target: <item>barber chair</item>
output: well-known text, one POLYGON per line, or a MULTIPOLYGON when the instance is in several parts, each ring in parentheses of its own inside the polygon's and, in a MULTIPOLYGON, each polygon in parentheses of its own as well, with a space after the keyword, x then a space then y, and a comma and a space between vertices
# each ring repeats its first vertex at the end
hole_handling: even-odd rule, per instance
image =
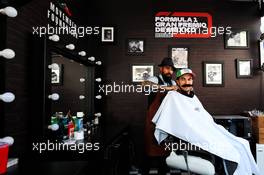
POLYGON ((189 175, 192 173, 190 172, 204 175, 214 175, 215 173, 215 168, 213 164, 209 161, 200 157, 190 155, 189 156, 187 151, 182 155, 177 155, 173 150, 167 158, 166 157, 166 162, 169 167, 172 168, 179 169, 187 171, 189 175))
MULTIPOLYGON (((215 168, 213 164, 212 162, 213 162, 215 162, 213 156, 202 150, 194 151, 186 150, 180 151, 178 155, 177 152, 179 151, 176 152, 172 150, 170 154, 166 159, 166 164, 171 168, 183 170, 188 172, 188 175, 192 173, 200 174, 205 175, 213 175, 217 172, 215 172, 215 168), (209 161, 209 160, 213 161, 211 162, 209 161)), ((172 136, 170 136, 166 141, 172 143, 172 141, 179 143, 179 139, 172 136)), ((187 143, 187 142, 180 140, 183 142, 187 143)))

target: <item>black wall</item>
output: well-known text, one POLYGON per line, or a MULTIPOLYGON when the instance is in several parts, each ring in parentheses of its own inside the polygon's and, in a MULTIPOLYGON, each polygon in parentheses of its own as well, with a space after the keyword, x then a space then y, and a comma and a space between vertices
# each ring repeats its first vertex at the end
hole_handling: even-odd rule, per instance
MULTIPOLYGON (((264 109, 263 104, 263 76, 257 71, 259 55, 257 42, 260 35, 259 28, 260 24, 257 3, 243 2, 234 2, 203 0, 169 1, 170 0, 148 1, 143 1, 136 0, 131 3, 124 1, 96 1, 86 6, 84 1, 72 1, 72 3, 75 21, 79 21, 84 25, 88 25, 95 24, 103 26, 115 26, 115 42, 107 44, 98 43, 98 40, 89 41, 89 37, 75 42, 84 48, 90 47, 92 50, 87 51, 89 55, 93 55, 99 58, 103 61, 102 69, 97 69, 97 76, 103 76, 104 83, 126 83, 131 84, 131 65, 135 63, 155 63, 155 72, 158 73, 157 66, 163 57, 168 56, 168 47, 171 45, 184 45, 189 47, 189 65, 197 75, 195 82, 195 89, 198 96, 208 111, 213 114, 238 114, 245 110, 250 110, 254 108, 264 109), (224 43, 222 34, 216 38, 204 39, 154 39, 154 14, 159 11, 208 12, 213 16, 213 26, 229 26, 240 29, 247 29, 250 33, 250 48, 245 50, 232 50, 224 49, 224 43), (225 67, 225 87, 202 87, 202 61, 210 61, 224 61, 225 67), (235 58, 250 58, 254 59, 254 75, 252 79, 237 79, 235 75, 235 58), (127 38, 142 38, 146 40, 146 49, 144 56, 130 56, 126 54, 126 49, 125 42, 127 38), (103 46, 103 50, 99 52, 98 45, 103 46)), ((12 104, 5 104, 4 127, 4 135, 12 135, 15 139, 15 144, 11 150, 17 153, 21 152, 24 148, 25 142, 25 136, 29 134, 28 130, 29 97, 28 98, 30 82, 28 81, 29 73, 28 61, 31 53, 30 38, 32 31, 32 26, 45 25, 47 21, 46 14, 49 2, 42 0, 34 0, 27 4, 18 8, 19 15, 15 18, 7 18, 6 46, 16 51, 16 58, 5 62, 5 89, 15 93, 16 99, 12 104)), ((119 93, 106 96, 103 108, 103 116, 109 125, 129 124, 134 142, 136 146, 137 157, 143 154, 143 129, 147 104, 147 97, 142 94, 136 93, 119 93)), ((101 112, 97 106, 102 102, 95 102, 96 112, 101 112)))
MULTIPOLYGON (((257 3, 241 2, 209 1, 204 0, 174 1, 167 1, 162 0, 153 2, 132 1, 135 3, 117 2, 112 2, 105 5, 109 8, 104 10, 104 15, 108 14, 108 19, 104 22, 116 25, 116 43, 107 47, 108 51, 105 60, 106 67, 105 74, 108 83, 116 82, 121 84, 122 82, 131 84, 131 65, 137 63, 154 63, 156 73, 158 73, 158 69, 157 65, 161 62, 162 58, 168 56, 168 47, 171 45, 183 45, 189 47, 189 65, 197 75, 195 82, 195 90, 197 95, 208 111, 212 114, 239 114, 245 110, 251 110, 255 108, 263 109, 263 92, 261 95, 261 72, 256 70, 259 66, 259 59, 258 44, 260 20, 257 3), (222 26, 248 30, 250 34, 250 48, 243 50, 236 50, 224 49, 224 41, 223 35, 207 39, 154 39, 154 16, 157 11, 195 12, 207 12, 211 14, 213 19, 213 26, 222 26), (203 76, 202 61, 224 61, 225 77, 225 87, 203 87, 203 76), (236 79, 235 58, 252 58, 254 61, 254 75, 252 79, 236 79), (143 38, 146 42, 145 54, 142 56, 131 56, 126 54, 126 48, 125 43, 127 38, 143 38)), ((114 122, 122 124, 124 123, 129 125, 136 145, 138 158, 142 155, 143 147, 143 130, 147 104, 147 97, 142 94, 134 93, 121 93, 117 94, 111 94, 106 97, 107 102, 105 108, 107 120, 110 123, 114 122)))
MULTIPOLYGON (((44 48, 39 48, 44 46, 43 45, 35 46, 33 40, 39 37, 35 35, 33 37, 33 27, 47 26, 48 22, 47 15, 47 9, 49 9, 50 1, 44 0, 34 0, 22 4, 18 2, 11 4, 18 10, 18 16, 14 18, 2 17, 1 15, 1 48, 8 48, 13 49, 16 53, 16 57, 11 60, 5 60, 1 58, 0 68, 4 67, 1 71, 1 79, 2 83, 0 83, 1 89, 0 93, 8 91, 13 92, 16 96, 15 101, 9 104, 0 103, 1 112, 0 121, 0 136, 12 136, 15 140, 14 144, 10 149, 10 156, 19 156, 24 154, 27 148, 28 139, 33 135, 35 131, 31 131, 32 125, 34 122, 43 121, 41 111, 35 113, 35 118, 30 117, 30 111, 32 108, 31 104, 37 96, 31 96, 32 92, 30 91, 35 82, 31 82, 30 77, 38 75, 31 71, 39 68, 37 64, 34 68, 30 67, 32 58, 35 53, 39 51, 39 56, 35 56, 34 58, 36 62, 41 61, 42 63, 44 48), (34 48, 38 48, 35 51, 34 48)), ((91 51, 94 45, 91 45, 91 37, 85 38, 81 38, 78 40, 70 36, 63 36, 61 39, 60 44, 65 44, 74 43, 78 50, 76 52, 83 50, 87 52, 87 57, 92 55, 96 57, 98 56, 96 50, 91 51)), ((74 16, 71 18, 78 26, 81 20, 75 5, 74 4, 70 7, 74 12, 74 16)))
POLYGON ((5 91, 9 91, 14 93, 16 97, 15 101, 9 104, 5 104, 5 115, 3 115, 4 119, 4 136, 10 136, 14 137, 15 141, 14 145, 10 149, 10 156, 18 155, 22 154, 25 149, 27 135, 30 135, 29 130, 29 92, 29 87, 32 82, 29 82, 28 78, 30 73, 28 69, 30 54, 32 53, 30 39, 33 30, 32 29, 33 26, 39 26, 45 24, 45 16, 47 5, 47 3, 43 1, 34 1, 24 6, 17 6, 16 8, 18 11, 18 16, 14 18, 6 18, 7 22, 6 29, 6 47, 12 49, 16 52, 16 56, 14 59, 6 61, 5 80, 5 91))

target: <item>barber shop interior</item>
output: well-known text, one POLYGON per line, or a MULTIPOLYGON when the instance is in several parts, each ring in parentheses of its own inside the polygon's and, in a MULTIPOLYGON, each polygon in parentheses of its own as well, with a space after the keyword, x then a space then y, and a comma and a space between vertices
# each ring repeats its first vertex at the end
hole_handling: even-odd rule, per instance
POLYGON ((42 175, 264 175, 264 0, 157 0, 153 1, 143 0, 126 1, 116 0, 103 1, 71 0, 0 0, 0 174, 11 175, 35 174, 42 175))

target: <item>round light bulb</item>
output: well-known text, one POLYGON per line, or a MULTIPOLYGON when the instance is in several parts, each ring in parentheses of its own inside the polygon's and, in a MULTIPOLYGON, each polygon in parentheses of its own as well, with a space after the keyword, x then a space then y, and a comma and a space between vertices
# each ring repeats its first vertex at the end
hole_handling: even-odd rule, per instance
POLYGON ((85 82, 85 78, 80 78, 80 82, 82 83, 85 82))
POLYGON ((14 94, 10 92, 7 92, 5 93, 1 95, 0 94, 0 99, 5 102, 8 103, 13 102, 15 99, 15 95, 14 94))
POLYGON ((66 48, 70 50, 74 50, 75 49, 75 45, 73 44, 70 44, 66 45, 66 48))
POLYGON ((94 98, 98 99, 102 99, 102 96, 100 95, 98 95, 94 98))
POLYGON ((79 98, 81 100, 85 99, 85 96, 84 95, 80 95, 79 98))
POLYGON ((103 80, 100 78, 96 78, 95 81, 97 82, 101 82, 103 80))
POLYGON ((55 35, 49 36, 49 39, 55 42, 58 42, 60 39, 58 35, 54 34, 55 35))
POLYGON ((9 7, 6 7, 2 9, 0 9, 0 13, 1 13, 8 16, 9 17, 16 17, 17 15, 18 14, 16 9, 12 7, 8 6, 9 7))
POLYGON ((95 61, 95 57, 91 56, 93 57, 88 57, 88 60, 91 61, 95 61))
POLYGON ((0 56, 1 56, 7 59, 11 59, 15 57, 15 52, 11 49, 5 49, 1 51, 0 52, 0 56))
POLYGON ((86 56, 86 52, 84 51, 82 51, 78 53, 80 56, 86 56))
POLYGON ((101 65, 102 65, 102 62, 100 61, 98 61, 94 64, 101 65))
POLYGON ((50 95, 49 94, 48 98, 54 101, 60 100, 59 99, 59 94, 55 93, 54 93, 50 95))

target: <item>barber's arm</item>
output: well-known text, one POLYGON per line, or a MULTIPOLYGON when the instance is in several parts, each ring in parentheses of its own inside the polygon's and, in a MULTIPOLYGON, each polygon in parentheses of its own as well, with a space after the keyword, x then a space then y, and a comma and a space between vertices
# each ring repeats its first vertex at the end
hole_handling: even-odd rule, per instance
POLYGON ((176 90, 179 88, 175 85, 169 86, 160 85, 154 82, 146 80, 147 81, 144 81, 140 84, 143 86, 153 87, 151 88, 153 89, 157 89, 162 92, 167 91, 176 90))
POLYGON ((166 90, 167 91, 177 90, 178 88, 178 86, 177 85, 174 85, 170 86, 160 86, 160 88, 162 88, 166 90))

